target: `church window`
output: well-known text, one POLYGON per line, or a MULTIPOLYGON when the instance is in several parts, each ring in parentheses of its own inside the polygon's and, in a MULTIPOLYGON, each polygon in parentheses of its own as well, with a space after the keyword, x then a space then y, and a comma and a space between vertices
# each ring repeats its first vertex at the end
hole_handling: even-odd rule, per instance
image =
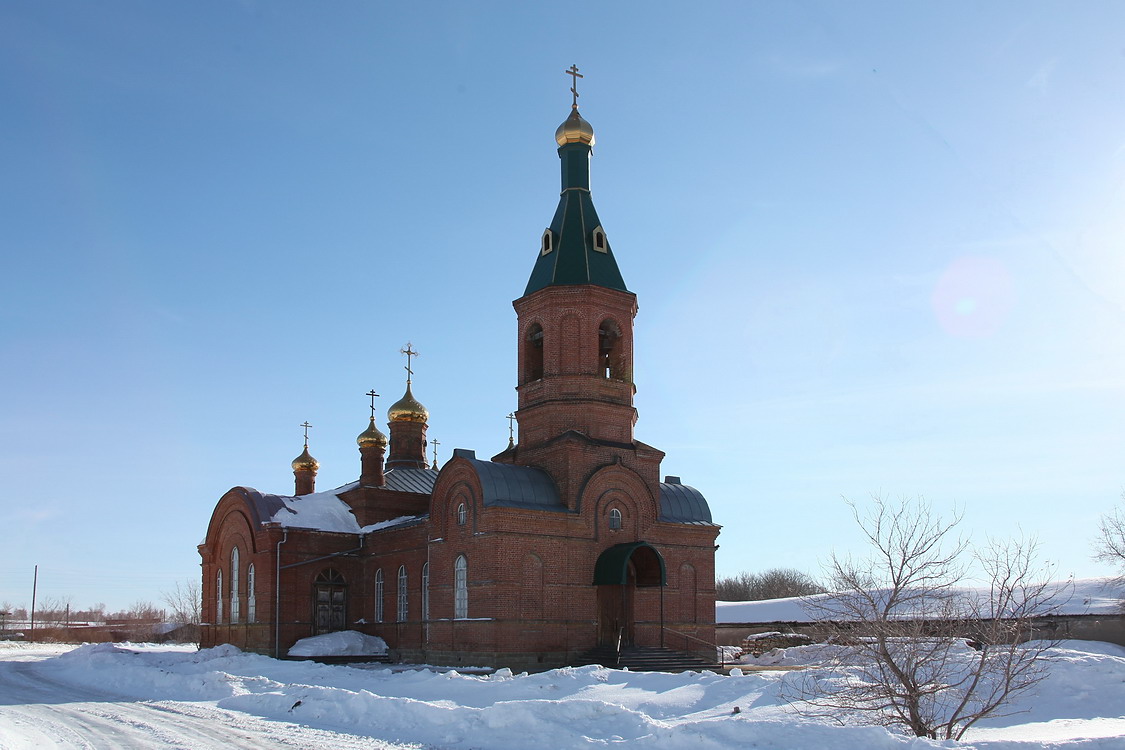
POLYGON ((608 252, 607 242, 603 231, 600 226, 595 229, 593 233, 594 249, 599 252, 606 253, 608 252))
POLYGON ((605 320, 599 328, 599 371, 602 376, 612 379, 623 379, 622 355, 621 350, 621 330, 613 320, 605 320))
POLYGON ((609 518, 609 528, 612 530, 620 530, 622 527, 622 515, 620 510, 616 508, 610 509, 609 518))
POLYGON ((422 569, 422 618, 424 621, 429 620, 430 616, 429 585, 429 562, 423 564, 422 569))
POLYGON ((219 569, 216 574, 216 603, 215 624, 222 624, 223 592, 222 570, 219 569))
POLYGON ((336 569, 328 568, 317 575, 314 583, 315 629, 317 634, 322 633, 340 631, 346 629, 346 585, 343 577, 336 569))
POLYGON ((256 583, 255 568, 252 563, 248 566, 247 575, 247 622, 252 623, 256 623, 256 583))
POLYGON ((376 570, 375 581, 375 605, 374 618, 376 622, 384 622, 384 574, 382 569, 376 570))
POLYGON ((230 619, 232 624, 238 623, 240 618, 239 583, 239 552, 237 547, 233 547, 231 554, 230 598, 230 619))
POLYGON ((535 324, 529 330, 525 344, 526 360, 526 374, 528 382, 543 378, 544 364, 544 336, 543 329, 539 324, 535 324))
POLYGON ((397 581, 397 605, 396 620, 399 622, 406 622, 408 614, 408 581, 407 572, 405 566, 400 566, 398 570, 397 581))
POLYGON ((468 617, 467 561, 464 555, 461 555, 456 558, 455 564, 454 591, 454 618, 463 619, 468 617))
POLYGON ((467 505, 463 502, 458 505, 456 513, 457 523, 459 525, 465 525, 467 521, 467 505))
POLYGON ((546 255, 553 251, 553 238, 551 230, 548 228, 543 232, 541 243, 541 255, 546 255))

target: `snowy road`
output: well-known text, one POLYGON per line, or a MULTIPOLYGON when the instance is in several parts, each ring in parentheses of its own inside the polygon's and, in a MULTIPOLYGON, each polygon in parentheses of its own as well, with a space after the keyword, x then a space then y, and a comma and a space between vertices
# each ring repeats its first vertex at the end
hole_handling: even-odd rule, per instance
POLYGON ((166 701, 141 702, 59 682, 46 675, 37 658, 17 661, 0 661, 0 750, 56 749, 121 750, 178 748, 183 750, 329 748, 341 750, 396 750, 412 746, 392 744, 366 737, 321 730, 220 709, 209 703, 166 701))

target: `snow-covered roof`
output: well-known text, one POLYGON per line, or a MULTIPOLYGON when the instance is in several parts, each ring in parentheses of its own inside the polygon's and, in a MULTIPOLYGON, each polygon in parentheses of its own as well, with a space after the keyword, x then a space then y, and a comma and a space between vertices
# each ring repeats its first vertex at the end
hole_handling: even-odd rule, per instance
MULTIPOLYGON (((737 602, 716 602, 716 623, 729 623, 811 622, 813 618, 810 609, 831 595, 822 594, 809 597, 796 597, 768 600, 737 602)), ((1060 593, 1058 605, 1051 613, 1060 615, 1109 614, 1118 612, 1119 603, 1125 598, 1125 589, 1106 578, 1092 578, 1058 582, 1054 585, 1060 593)), ((984 599, 988 596, 988 588, 965 588, 965 592, 984 599)))
MULTIPOLYGON (((337 496, 358 487, 359 482, 352 482, 331 490, 296 497, 265 494, 249 488, 243 488, 248 500, 253 506, 261 523, 275 523, 286 528, 296 528, 339 533, 367 533, 419 521, 424 516, 404 516, 361 527, 348 504, 337 496)), ((422 472, 437 474, 431 470, 405 470, 399 469, 395 487, 385 487, 394 491, 418 492, 416 489, 402 489, 401 487, 417 487, 423 479, 415 474, 422 472)), ((392 475, 388 472, 388 481, 392 475)))

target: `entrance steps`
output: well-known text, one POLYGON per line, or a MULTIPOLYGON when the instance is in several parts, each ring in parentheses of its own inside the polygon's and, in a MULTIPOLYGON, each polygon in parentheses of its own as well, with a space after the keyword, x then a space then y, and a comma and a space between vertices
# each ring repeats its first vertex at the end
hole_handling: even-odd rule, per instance
POLYGON ((616 650, 608 646, 601 646, 586 652, 573 662, 572 666, 583 666, 595 664, 611 668, 627 668, 631 671, 652 672, 656 671, 669 672, 699 671, 704 670, 719 671, 723 668, 716 662, 708 662, 699 656, 659 647, 631 646, 623 647, 619 659, 616 650))

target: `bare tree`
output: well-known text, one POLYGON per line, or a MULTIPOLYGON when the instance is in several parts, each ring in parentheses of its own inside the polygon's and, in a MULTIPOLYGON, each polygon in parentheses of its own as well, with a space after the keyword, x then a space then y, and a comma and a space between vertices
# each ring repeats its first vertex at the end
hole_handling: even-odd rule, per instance
POLYGON ((812 577, 798 570, 790 568, 774 568, 761 573, 742 572, 734 576, 717 578, 716 583, 716 598, 722 601, 747 601, 811 595, 825 591, 812 577))
POLYGON ((186 582, 177 582, 174 589, 163 593, 163 601, 169 606, 171 622, 179 626, 177 637, 198 642, 202 603, 199 581, 188 581, 186 582))
MULTIPOLYGON (((1095 559, 1114 566, 1120 571, 1116 583, 1125 583, 1125 508, 1119 507, 1102 517, 1099 524, 1099 533, 1094 543, 1095 559)), ((1125 600, 1121 603, 1125 608, 1125 600)))
POLYGON ((789 684, 790 697, 806 701, 804 711, 842 721, 857 720, 905 728, 917 736, 938 739, 960 739, 966 730, 985 716, 1004 715, 1004 706, 1045 677, 1047 641, 1028 642, 1033 618, 1054 612, 1067 592, 1043 581, 1050 579, 1035 564, 1036 545, 1033 541, 989 542, 975 557, 991 582, 985 596, 957 586, 964 573, 968 544, 954 535, 961 516, 943 520, 926 501, 889 503, 875 496, 871 511, 863 515, 853 503, 852 512, 873 552, 868 560, 832 556, 829 566, 833 594, 810 602, 810 613, 836 644, 827 669, 797 673, 789 684))

